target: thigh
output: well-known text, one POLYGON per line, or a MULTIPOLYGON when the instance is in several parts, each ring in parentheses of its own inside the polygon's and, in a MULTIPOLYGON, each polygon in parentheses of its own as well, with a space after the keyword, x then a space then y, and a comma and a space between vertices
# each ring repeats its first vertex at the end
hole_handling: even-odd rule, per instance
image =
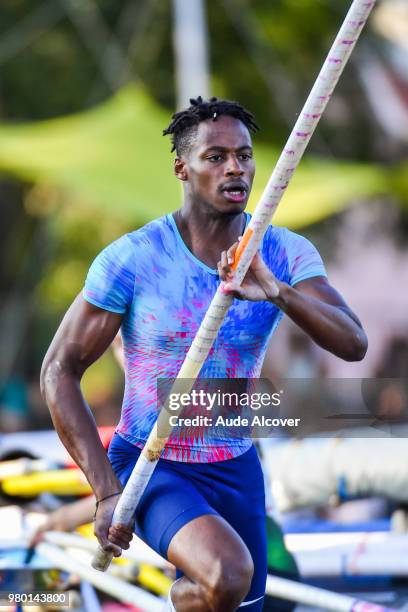
POLYGON ((254 567, 254 573, 250 590, 243 603, 245 612, 254 612, 262 609, 267 573, 267 547, 266 524, 265 497, 264 480, 262 470, 255 448, 251 449, 230 463, 232 469, 226 480, 227 486, 219 488, 217 499, 213 501, 213 506, 235 531, 245 544, 250 553, 254 567))
POLYGON ((254 572, 251 587, 242 605, 246 612, 257 612, 262 610, 267 574, 267 550, 264 482, 262 470, 255 448, 253 446, 249 451, 234 459, 195 467, 194 479, 200 491, 218 514, 201 520, 194 521, 174 536, 169 548, 173 564, 177 560, 176 566, 194 580, 191 571, 197 570, 211 571, 211 563, 220 558, 227 562, 241 559, 245 562, 245 555, 249 552, 254 568, 254 572), (200 529, 205 524, 205 530, 200 529), (184 559, 185 554, 190 558, 184 559))
POLYGON ((242 603, 249 607, 244 608, 246 612, 253 612, 262 610, 266 583, 267 571, 267 549, 265 516, 254 516, 252 511, 246 513, 244 507, 241 513, 238 508, 236 513, 230 514, 225 517, 228 522, 240 537, 248 549, 251 556, 254 567, 254 572, 250 590, 242 603))
POLYGON ((158 465, 142 497, 136 513, 136 519, 143 538, 151 547, 164 557, 170 560, 168 554, 169 546, 175 535, 187 524, 204 515, 217 515, 216 511, 212 508, 205 498, 189 480, 171 469, 161 469, 158 465))
POLYGON ((236 531, 220 515, 202 515, 186 524, 175 533, 169 545, 168 552, 168 560, 176 566, 180 572, 193 581, 206 585, 210 585, 216 583, 216 573, 220 571, 221 566, 228 571, 228 568, 246 567, 252 562, 248 549, 236 531))

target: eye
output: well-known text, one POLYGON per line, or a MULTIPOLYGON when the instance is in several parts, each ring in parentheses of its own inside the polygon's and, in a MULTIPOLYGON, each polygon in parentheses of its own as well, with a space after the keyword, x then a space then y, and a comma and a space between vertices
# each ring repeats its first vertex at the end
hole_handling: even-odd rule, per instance
POLYGON ((240 159, 243 161, 247 161, 253 158, 251 153, 244 153, 240 155, 240 159))
POLYGON ((212 162, 217 162, 221 160, 222 158, 223 157, 219 154, 214 154, 212 155, 207 157, 208 160, 212 162))

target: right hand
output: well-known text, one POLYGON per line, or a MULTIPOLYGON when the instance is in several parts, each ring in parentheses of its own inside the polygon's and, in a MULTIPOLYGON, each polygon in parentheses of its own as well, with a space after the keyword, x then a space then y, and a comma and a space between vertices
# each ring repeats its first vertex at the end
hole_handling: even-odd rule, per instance
POLYGON ((131 527, 126 525, 120 524, 111 527, 112 518, 115 508, 120 498, 120 495, 106 499, 99 503, 95 519, 94 529, 94 533, 98 540, 101 547, 107 552, 112 552, 115 557, 120 557, 122 550, 128 550, 133 535, 133 531, 131 527))
POLYGON ((283 285, 274 275, 263 260, 259 252, 255 254, 241 284, 237 283, 235 279, 235 271, 232 266, 234 261, 235 253, 242 237, 241 236, 228 250, 221 253, 221 259, 217 265, 218 271, 220 278, 223 282, 223 292, 231 295, 235 298, 242 300, 259 301, 269 301, 274 302, 279 296, 281 288, 283 285))

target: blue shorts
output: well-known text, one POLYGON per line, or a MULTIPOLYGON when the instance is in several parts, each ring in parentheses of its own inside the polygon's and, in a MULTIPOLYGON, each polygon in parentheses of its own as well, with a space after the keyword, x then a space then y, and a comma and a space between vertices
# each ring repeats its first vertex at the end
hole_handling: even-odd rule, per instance
MULTIPOLYGON (((260 612, 263 606, 267 569, 264 483, 263 474, 255 447, 252 446, 248 451, 235 458, 219 462, 205 463, 189 463, 160 459, 141 499, 136 512, 136 533, 152 548, 166 559, 169 545, 173 537, 185 524, 202 515, 211 514, 223 517, 241 537, 250 551, 255 569, 250 591, 246 597, 245 602, 257 601, 242 608, 247 612, 260 612)), ((116 433, 111 442, 108 453, 113 468, 123 486, 126 483, 141 451, 116 433)))

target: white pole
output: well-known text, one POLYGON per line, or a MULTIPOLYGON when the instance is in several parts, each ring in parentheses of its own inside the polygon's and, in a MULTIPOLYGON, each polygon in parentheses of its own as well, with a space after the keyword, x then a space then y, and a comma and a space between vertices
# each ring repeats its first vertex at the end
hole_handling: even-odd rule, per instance
POLYGON ((377 605, 373 603, 355 599, 351 597, 326 590, 285 579, 269 575, 267 578, 266 589, 266 594, 276 597, 310 606, 327 611, 346 612, 390 612, 392 609, 377 605))
MULTIPOLYGON (((65 548, 75 548, 95 553, 98 547, 98 543, 96 539, 91 539, 85 538, 78 534, 74 533, 66 533, 54 531, 48 531, 43 534, 44 541, 57 546, 65 548)), ((141 539, 134 538, 131 543, 129 549, 122 552, 122 557, 135 562, 139 564, 143 563, 151 565, 158 568, 162 568, 167 565, 167 561, 144 543, 141 539)))
POLYGON ((102 612, 102 608, 99 601, 98 597, 93 586, 87 581, 81 581, 80 590, 82 598, 84 605, 84 612, 102 612))
POLYGON ((60 569, 78 575, 82 580, 86 580, 95 587, 102 591, 107 593, 125 603, 140 607, 148 612, 162 612, 163 608, 163 600, 157 598, 140 588, 129 584, 122 580, 109 574, 102 574, 74 558, 65 551, 49 543, 40 543, 37 547, 38 553, 60 569))
MULTIPOLYGON (((314 131, 369 15, 376 1, 354 0, 305 104, 258 204, 236 252, 234 264, 236 279, 242 281, 256 252, 265 232, 314 131)), ((112 524, 130 524, 136 508, 164 448, 172 429, 169 422, 169 414, 166 404, 161 411, 115 509, 112 524)), ((222 283, 218 289, 182 365, 179 373, 169 394, 190 391, 212 346, 232 301, 232 297, 224 293, 222 283)), ((100 548, 92 563, 94 568, 104 571, 109 565, 113 555, 100 548)))
POLYGON ((210 92, 209 79, 208 46, 208 38, 206 25, 204 0, 173 0, 173 15, 174 19, 173 38, 175 56, 177 95, 177 107, 182 108, 189 105, 189 99, 200 95, 204 98, 208 97, 210 92))

